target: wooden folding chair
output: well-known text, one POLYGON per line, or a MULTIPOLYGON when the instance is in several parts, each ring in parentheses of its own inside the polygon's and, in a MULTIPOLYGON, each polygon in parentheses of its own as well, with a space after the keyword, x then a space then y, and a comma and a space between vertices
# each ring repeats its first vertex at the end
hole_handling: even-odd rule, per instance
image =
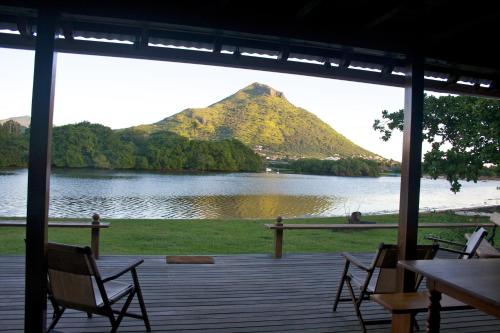
MULTIPOLYGON (((369 300, 372 294, 394 293, 398 292, 397 287, 397 265, 399 252, 397 245, 390 245, 381 243, 375 256, 371 264, 367 265, 351 254, 345 252, 341 254, 345 259, 345 267, 339 285, 332 310, 336 312, 339 302, 350 301, 354 304, 355 311, 361 325, 363 332, 366 332, 366 325, 381 324, 391 323, 391 320, 364 320, 361 311, 361 305, 364 300, 369 300), (360 277, 350 272, 349 269, 352 264, 366 273, 364 277, 360 277), (342 298, 341 296, 344 283, 347 283, 350 298, 342 298), (359 290, 357 296, 355 290, 359 290)), ((438 245, 417 245, 416 260, 433 259, 439 247, 438 245)), ((417 290, 422 280, 422 276, 417 275, 415 282, 415 290, 417 290)))
POLYGON ((54 308, 54 314, 52 322, 49 327, 49 331, 54 328, 67 308, 86 312, 89 318, 94 314, 108 317, 112 327, 111 332, 116 332, 124 316, 143 320, 147 331, 151 331, 150 324, 139 283, 136 269, 138 265, 142 264, 143 260, 139 259, 108 277, 101 277, 90 248, 51 243, 48 243, 48 264, 49 298, 54 308), (128 313, 127 310, 136 293, 140 306, 142 315, 128 313), (113 281, 127 272, 131 272, 133 283, 128 283, 113 281), (113 310, 111 306, 126 296, 125 302, 120 311, 113 310))
POLYGON ((477 227, 474 231, 469 237, 468 241, 465 244, 447 240, 438 238, 433 236, 426 236, 425 239, 432 240, 434 244, 438 244, 440 245, 439 249, 443 251, 454 253, 458 254, 458 259, 469 259, 474 257, 482 241, 487 235, 487 231, 482 227, 477 227), (449 246, 454 246, 450 247, 442 246, 442 244, 449 246))

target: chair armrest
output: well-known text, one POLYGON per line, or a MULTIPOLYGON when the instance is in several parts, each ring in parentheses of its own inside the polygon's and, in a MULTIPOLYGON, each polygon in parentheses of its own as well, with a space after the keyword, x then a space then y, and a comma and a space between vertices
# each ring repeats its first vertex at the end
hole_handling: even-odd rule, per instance
POLYGON ((109 281, 114 280, 126 273, 130 271, 131 271, 144 262, 144 260, 142 259, 138 259, 131 263, 127 266, 114 272, 110 275, 103 278, 102 281, 104 283, 109 281))
POLYGON ((500 253, 498 254, 487 253, 487 254, 480 255, 479 258, 491 258, 500 259, 500 253))
POLYGON ((461 243, 460 243, 443 239, 438 238, 433 236, 425 236, 425 239, 430 240, 441 243, 463 247, 466 245, 461 243))
POLYGON ((469 253, 462 251, 454 249, 442 247, 440 247, 439 250, 441 250, 453 253, 464 255, 469 255, 469 253))
POLYGON ((355 257, 351 254, 346 252, 342 252, 341 254, 346 260, 347 261, 353 264, 359 268, 367 272, 371 270, 372 268, 363 263, 357 258, 355 257))

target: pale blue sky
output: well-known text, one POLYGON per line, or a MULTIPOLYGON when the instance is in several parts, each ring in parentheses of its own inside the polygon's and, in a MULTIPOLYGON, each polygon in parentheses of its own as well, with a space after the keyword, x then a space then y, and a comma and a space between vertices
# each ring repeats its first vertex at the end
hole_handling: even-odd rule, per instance
MULTIPOLYGON (((372 128, 373 120, 378 117, 383 109, 393 111, 403 107, 403 89, 344 81, 239 69, 142 60, 63 54, 58 54, 54 118, 54 125, 61 125, 85 120, 100 123, 114 129, 155 122, 189 107, 205 107, 229 95, 253 82, 263 83, 283 92, 289 101, 313 113, 354 142, 387 158, 401 159, 402 136, 398 134, 387 143, 379 140, 379 136, 372 128)), ((0 119, 30 114, 34 53, 30 51, 4 49, 0 48, 0 119)))

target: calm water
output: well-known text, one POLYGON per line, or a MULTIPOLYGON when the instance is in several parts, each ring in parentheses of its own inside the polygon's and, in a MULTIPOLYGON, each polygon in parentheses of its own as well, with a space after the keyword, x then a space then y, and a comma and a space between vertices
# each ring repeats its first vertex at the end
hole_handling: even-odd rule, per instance
MULTIPOLYGON (((366 213, 388 213, 398 211, 400 177, 365 178, 361 177, 338 177, 303 175, 271 174, 229 174, 175 175, 158 173, 81 170, 55 170, 51 178, 50 217, 90 217, 93 212, 99 212, 103 218, 271 218, 280 215, 291 217, 344 215, 357 210, 366 213)), ((464 183, 461 192, 455 195, 449 191, 449 184, 444 180, 434 180, 422 179, 420 206, 422 210, 469 207, 500 204, 500 181, 484 181, 475 183, 464 183)), ((26 206, 27 170, 0 171, 0 216, 26 216, 26 206)))

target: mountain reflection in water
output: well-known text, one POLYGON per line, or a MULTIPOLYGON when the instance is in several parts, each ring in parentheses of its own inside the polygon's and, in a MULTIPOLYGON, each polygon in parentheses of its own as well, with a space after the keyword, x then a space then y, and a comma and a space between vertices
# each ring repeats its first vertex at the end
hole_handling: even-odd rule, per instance
POLYGON ((335 199, 322 196, 263 195, 210 195, 204 196, 158 197, 113 197, 109 198, 67 197, 59 201, 56 207, 50 211, 58 215, 75 216, 91 216, 93 212, 104 212, 108 215, 111 213, 116 216, 132 218, 184 218, 205 219, 228 218, 273 218, 279 215, 291 217, 318 215, 322 213, 334 204, 335 199))

